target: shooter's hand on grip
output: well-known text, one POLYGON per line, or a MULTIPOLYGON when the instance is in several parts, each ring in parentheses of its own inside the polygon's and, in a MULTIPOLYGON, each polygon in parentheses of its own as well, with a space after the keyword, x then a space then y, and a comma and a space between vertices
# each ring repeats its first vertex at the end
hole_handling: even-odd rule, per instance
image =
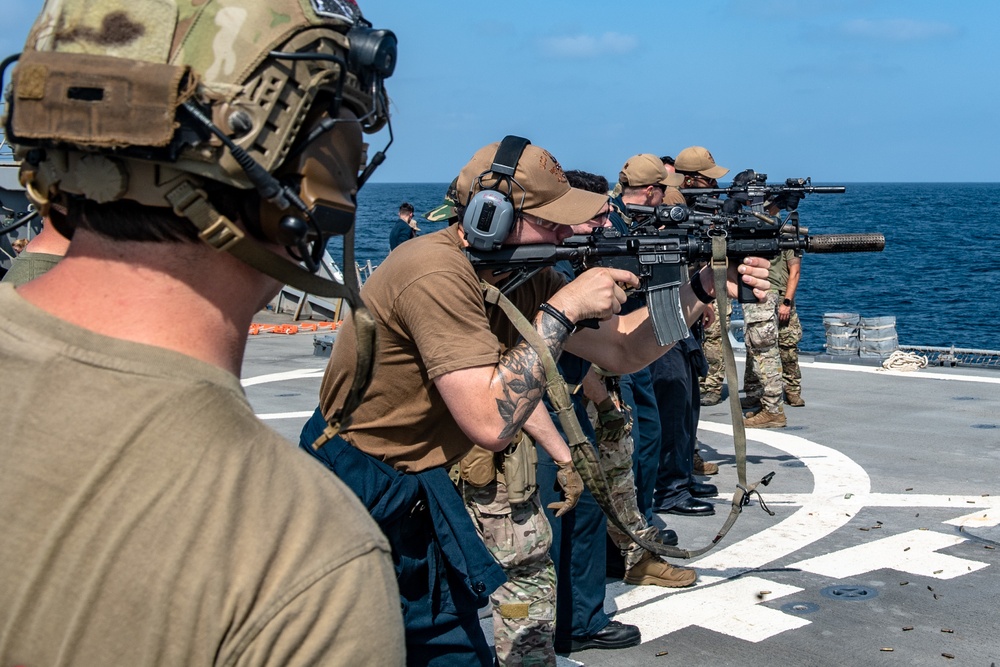
POLYGON ((619 283, 633 287, 639 287, 639 278, 631 272, 621 269, 598 267, 583 272, 575 279, 566 285, 548 300, 549 304, 565 313, 570 320, 575 323, 590 319, 607 320, 621 311, 622 304, 626 301, 627 295, 619 283))
MULTIPOLYGON (((727 272, 727 294, 732 298, 738 298, 740 303, 751 303, 765 299, 771 284, 767 279, 770 262, 764 258, 748 256, 743 258, 741 264, 731 260, 727 272)), ((707 290, 713 289, 704 282, 713 282, 711 270, 703 270, 698 274, 707 290)), ((708 294, 714 294, 711 290, 708 294)))

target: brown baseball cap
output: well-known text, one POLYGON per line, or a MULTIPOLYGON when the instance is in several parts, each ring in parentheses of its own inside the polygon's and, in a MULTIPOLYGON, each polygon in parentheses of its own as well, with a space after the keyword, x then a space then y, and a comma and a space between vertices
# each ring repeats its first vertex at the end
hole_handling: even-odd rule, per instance
POLYGON ((712 155, 706 148, 699 146, 691 146, 681 151, 676 158, 674 166, 680 172, 701 174, 709 178, 718 179, 728 173, 729 169, 717 165, 712 155))
POLYGON ((647 153, 634 155, 626 161, 619 174, 619 182, 623 185, 633 187, 643 187, 651 185, 680 186, 683 182, 683 176, 666 172, 661 160, 655 155, 647 153))
POLYGON ((506 181, 498 178, 490 171, 500 143, 495 142, 478 150, 461 171, 457 181, 457 192, 460 204, 466 206, 471 196, 481 189, 478 179, 482 175, 482 185, 495 188, 509 196, 516 206, 522 207, 522 211, 556 224, 573 225, 580 224, 594 218, 607 203, 607 195, 571 188, 559 163, 547 150, 530 144, 526 146, 517 164, 513 179, 517 182, 511 193, 506 181))

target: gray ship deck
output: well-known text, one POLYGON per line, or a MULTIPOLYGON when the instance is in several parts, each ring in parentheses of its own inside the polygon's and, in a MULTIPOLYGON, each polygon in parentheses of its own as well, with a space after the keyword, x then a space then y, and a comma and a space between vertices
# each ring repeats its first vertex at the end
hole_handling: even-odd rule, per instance
MULTIPOLYGON (((749 430, 749 478, 777 472, 763 496, 777 516, 769 517, 753 502, 719 548, 690 563, 700 572, 698 585, 681 591, 608 582, 606 605, 616 619, 640 626, 644 643, 628 650, 580 652, 560 659, 560 665, 710 665, 779 664, 792 666, 889 665, 990 665, 1000 657, 994 602, 1000 587, 994 568, 1000 565, 1000 373, 995 369, 930 368, 908 373, 802 358, 804 408, 786 408, 790 426, 783 430, 749 430)), ((298 429, 314 408, 326 359, 314 355, 313 334, 251 336, 243 374, 247 392, 256 413, 289 439, 297 440, 298 429)), ((662 516, 687 548, 706 544, 722 524, 736 479, 726 404, 703 409, 699 435, 708 447, 704 458, 720 463, 721 473, 710 480, 723 490, 716 517, 699 518, 662 516)))

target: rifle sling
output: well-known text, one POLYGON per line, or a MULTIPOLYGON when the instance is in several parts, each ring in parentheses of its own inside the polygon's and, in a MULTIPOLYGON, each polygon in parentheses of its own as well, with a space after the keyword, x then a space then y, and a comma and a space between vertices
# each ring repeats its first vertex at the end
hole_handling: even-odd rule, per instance
MULTIPOLYGON (((523 338, 539 355, 546 377, 546 391, 566 436, 571 451, 573 463, 581 477, 609 521, 642 548, 659 556, 687 559, 702 555, 716 546, 731 528, 739 515, 751 489, 745 492, 741 490, 734 495, 733 508, 723 526, 709 544, 697 549, 689 550, 644 539, 633 532, 617 513, 611 499, 610 488, 592 445, 584 433, 572 405, 567 384, 559 371, 549 349, 528 319, 495 287, 481 280, 486 303, 499 305, 523 338)), ((737 458, 741 484, 745 487, 745 437, 741 453, 737 447, 737 458)), ((725 295, 725 265, 723 265, 721 294, 725 295)), ((725 263, 725 240, 722 245, 722 258, 725 263)), ((734 361, 730 361, 728 367, 735 374, 734 361)), ((727 360, 733 356, 730 345, 727 360)), ((741 430, 743 413, 739 413, 741 430)))

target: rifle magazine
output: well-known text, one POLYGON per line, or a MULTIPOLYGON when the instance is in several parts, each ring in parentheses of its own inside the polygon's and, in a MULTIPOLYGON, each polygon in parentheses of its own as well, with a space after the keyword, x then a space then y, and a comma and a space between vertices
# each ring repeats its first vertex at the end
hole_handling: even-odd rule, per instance
POLYGON ((658 344, 662 347, 669 345, 690 335, 683 313, 680 300, 680 283, 671 283, 648 288, 647 295, 647 303, 651 321, 658 344))

